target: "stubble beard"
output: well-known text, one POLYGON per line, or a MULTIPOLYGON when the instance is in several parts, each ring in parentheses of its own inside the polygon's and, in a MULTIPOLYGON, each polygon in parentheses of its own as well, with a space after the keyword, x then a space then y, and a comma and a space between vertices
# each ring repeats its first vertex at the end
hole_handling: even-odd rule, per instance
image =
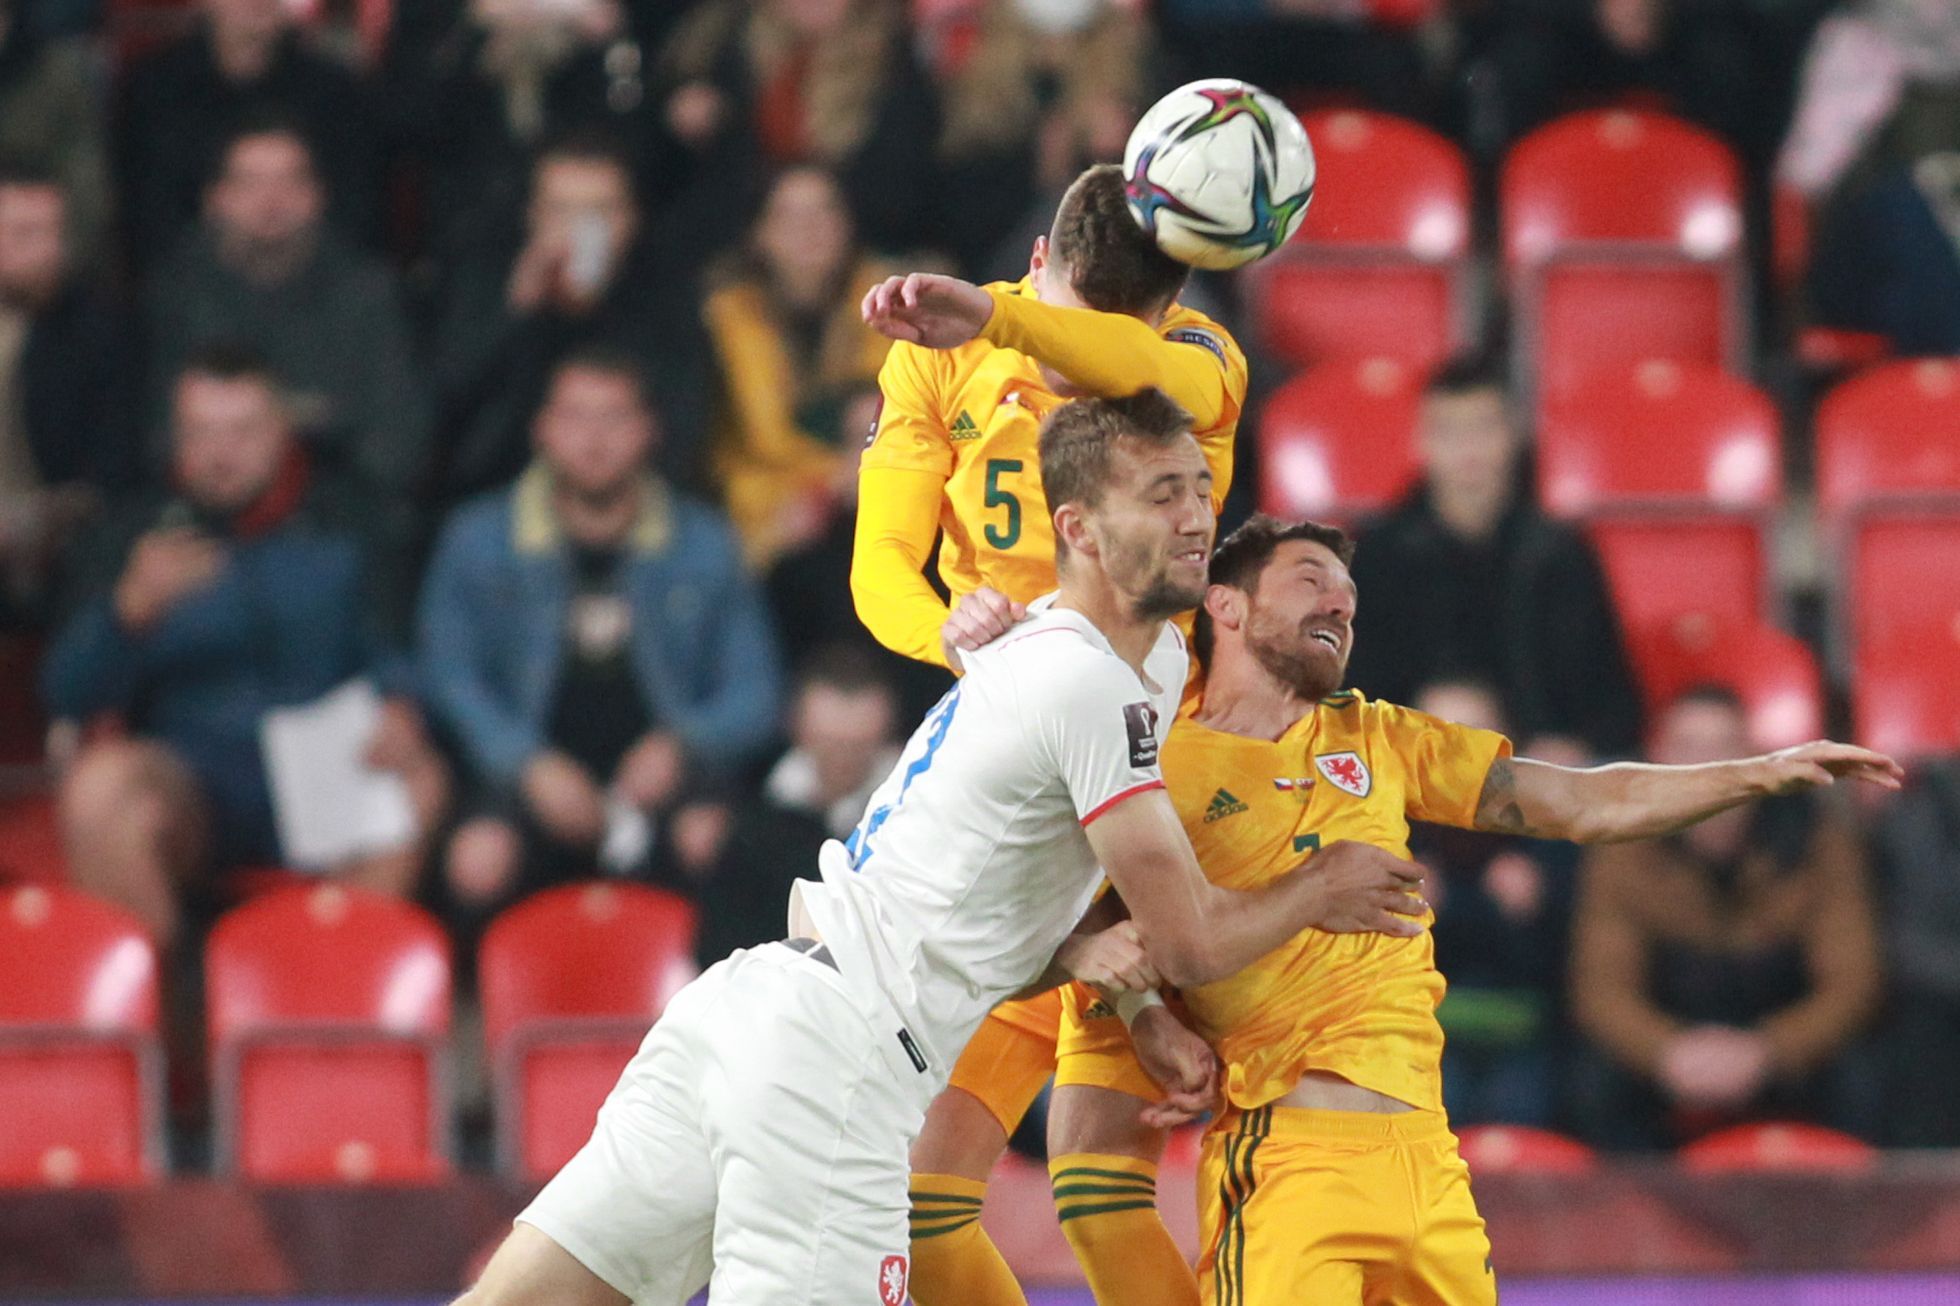
POLYGON ((1270 623, 1261 623, 1256 614, 1247 627, 1246 647, 1264 671, 1304 700, 1319 700, 1337 691, 1345 674, 1345 660, 1337 659, 1338 664, 1330 669, 1327 658, 1319 657, 1316 651, 1319 647, 1298 628, 1277 632, 1270 623))

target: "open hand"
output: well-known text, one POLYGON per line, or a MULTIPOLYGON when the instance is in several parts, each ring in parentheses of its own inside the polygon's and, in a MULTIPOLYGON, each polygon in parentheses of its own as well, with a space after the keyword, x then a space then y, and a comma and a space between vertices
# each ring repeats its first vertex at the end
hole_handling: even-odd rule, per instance
POLYGON ((1831 741, 1816 741, 1770 753, 1759 760, 1764 774, 1760 783, 1764 793, 1785 794, 1832 785, 1840 777, 1858 779, 1892 790, 1900 789, 1903 779, 1903 768, 1889 756, 1855 746, 1831 741))
POLYGON ((1154 1004, 1138 1014, 1131 1028, 1132 1044, 1144 1069, 1166 1094, 1166 1100, 1146 1106, 1139 1117, 1143 1123, 1155 1128, 1171 1128, 1197 1118, 1213 1106, 1218 1088, 1218 1063, 1211 1047, 1166 1007, 1154 1004))
POLYGON ((1370 844, 1342 839, 1316 852, 1298 873, 1318 878, 1324 904, 1312 922, 1315 928, 1331 932, 1377 932, 1401 936, 1416 936, 1425 929, 1420 919, 1429 906, 1419 893, 1424 868, 1370 844))
POLYGON ((871 289, 862 300, 861 311, 865 323, 888 337, 937 349, 950 349, 976 338, 993 315, 994 304, 987 292, 972 283, 941 274, 916 273, 888 278, 871 289))

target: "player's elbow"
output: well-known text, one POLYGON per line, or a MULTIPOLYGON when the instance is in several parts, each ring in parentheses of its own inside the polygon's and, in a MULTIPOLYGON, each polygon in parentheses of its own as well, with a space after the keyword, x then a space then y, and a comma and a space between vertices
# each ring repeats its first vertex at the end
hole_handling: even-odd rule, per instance
POLYGON ((1174 988, 1189 989, 1225 978, 1232 972, 1223 965, 1217 950, 1198 933, 1181 931, 1154 938, 1145 930, 1144 941, 1146 950, 1164 982, 1174 988))

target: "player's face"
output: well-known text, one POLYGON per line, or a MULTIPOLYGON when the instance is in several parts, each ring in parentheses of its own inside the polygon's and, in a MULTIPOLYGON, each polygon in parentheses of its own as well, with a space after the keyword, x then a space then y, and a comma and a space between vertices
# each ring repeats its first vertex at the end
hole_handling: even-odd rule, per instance
POLYGON ((1211 502, 1212 477, 1196 441, 1189 436, 1159 448, 1129 439, 1118 445, 1116 474, 1095 510, 1084 515, 1099 544, 1103 565, 1113 585, 1129 599, 1138 618, 1164 618, 1193 609, 1203 600, 1215 522, 1211 502))
POLYGON ((1340 688, 1352 648, 1356 589, 1349 571, 1332 550, 1313 541, 1295 540, 1280 544, 1248 596, 1244 630, 1247 649, 1267 672, 1306 698, 1318 699, 1340 688))

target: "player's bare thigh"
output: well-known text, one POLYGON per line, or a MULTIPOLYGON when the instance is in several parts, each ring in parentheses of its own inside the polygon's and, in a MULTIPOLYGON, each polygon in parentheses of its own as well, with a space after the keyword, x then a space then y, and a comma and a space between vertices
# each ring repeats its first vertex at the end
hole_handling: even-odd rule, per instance
POLYGON ((1008 1145, 1008 1137, 992 1112, 979 1099, 961 1088, 949 1086, 937 1095, 926 1113, 924 1126, 910 1153, 910 1165, 913 1173, 948 1174, 985 1182, 1008 1145))
POLYGON ((630 1299, 594 1274, 549 1236, 530 1224, 518 1222, 493 1255, 475 1285, 455 1301, 455 1306, 629 1306, 630 1299))
POLYGON ((1168 1133, 1142 1122, 1140 1115, 1149 1102, 1120 1090, 1084 1084, 1058 1084, 1051 1094, 1048 1121, 1048 1149, 1051 1156, 1078 1154, 1121 1155, 1155 1164, 1162 1156, 1168 1133))

